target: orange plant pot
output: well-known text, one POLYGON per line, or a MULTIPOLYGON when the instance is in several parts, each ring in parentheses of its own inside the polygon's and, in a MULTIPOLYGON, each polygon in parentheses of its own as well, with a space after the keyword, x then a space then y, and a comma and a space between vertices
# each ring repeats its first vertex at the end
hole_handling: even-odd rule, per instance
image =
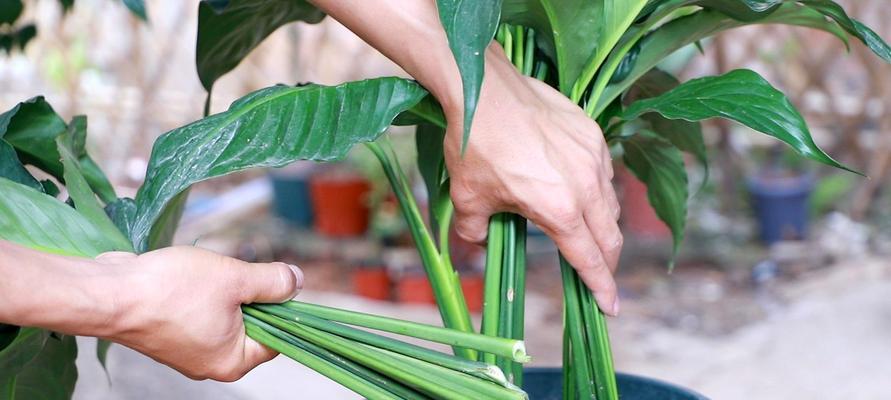
POLYGON ((402 276, 397 285, 397 295, 398 301, 402 303, 419 304, 436 304, 435 298, 432 287, 425 275, 416 274, 402 276))
POLYGON ((322 235, 333 237, 350 237, 364 235, 369 225, 369 217, 370 211, 366 201, 367 196, 371 188, 369 183, 361 177, 327 177, 323 175, 312 177, 310 184, 310 192, 314 216, 315 231, 322 235))
POLYGON ((391 296, 391 283, 388 272, 385 268, 359 268, 353 271, 353 281, 354 293, 363 297, 375 300, 389 300, 391 296))

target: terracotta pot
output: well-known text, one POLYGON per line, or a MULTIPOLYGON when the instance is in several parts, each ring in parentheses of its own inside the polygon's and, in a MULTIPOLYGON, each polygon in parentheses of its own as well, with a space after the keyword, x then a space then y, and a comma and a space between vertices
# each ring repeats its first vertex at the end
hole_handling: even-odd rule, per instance
POLYGON ((648 200, 646 186, 641 182, 627 169, 621 167, 618 171, 618 179, 622 188, 621 207, 621 221, 624 227, 634 235, 661 239, 666 239, 672 237, 669 229, 658 217, 648 200))
POLYGON ((333 237, 349 237, 363 235, 369 226, 369 208, 366 202, 367 195, 370 190, 370 184, 363 178, 356 176, 335 176, 317 175, 310 179, 310 192, 313 209, 315 230, 320 234, 333 237))
POLYGON ((426 276, 421 274, 407 274, 400 279, 397 285, 397 293, 398 301, 402 303, 421 304, 436 304, 433 290, 426 276))
POLYGON ((353 281, 354 293, 363 297, 376 300, 389 300, 391 295, 391 283, 388 272, 385 268, 375 268, 361 267, 353 270, 353 281))
POLYGON ((482 275, 477 274, 462 275, 460 280, 463 293, 466 299, 468 308, 472 313, 481 312, 483 307, 484 280, 482 275))

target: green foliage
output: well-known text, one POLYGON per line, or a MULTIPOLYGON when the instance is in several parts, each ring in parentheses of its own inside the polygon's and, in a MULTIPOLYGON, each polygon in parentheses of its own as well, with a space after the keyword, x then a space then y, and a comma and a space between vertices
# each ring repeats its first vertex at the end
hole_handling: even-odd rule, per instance
POLYGON ((720 76, 699 78, 687 82, 655 98, 640 100, 630 105, 621 116, 626 120, 632 120, 650 112, 656 112, 666 118, 696 121, 718 117, 733 120, 760 132, 770 135, 788 144, 799 153, 811 159, 837 168, 848 169, 831 158, 814 143, 805 121, 787 98, 756 73, 749 70, 736 70, 720 76))
POLYGON ((131 239, 137 250, 143 251, 148 248, 150 231, 164 228, 155 224, 170 201, 196 182, 250 168, 263 167, 280 167, 298 160, 330 161, 343 157, 356 143, 373 141, 384 131, 398 114, 412 107, 426 95, 425 91, 412 81, 396 78, 379 78, 333 86, 310 85, 297 87, 275 86, 254 92, 233 103, 228 110, 166 133, 155 142, 145 180, 136 197, 137 211, 131 230, 131 239))
POLYGON ((463 141, 462 148, 466 148, 483 81, 485 54, 498 26, 500 15, 501 0, 437 0, 437 5, 441 21, 460 72, 463 86, 464 109, 463 116, 463 141))
MULTIPOLYGON (((75 361, 77 354, 77 349, 75 337, 66 335, 47 335, 45 342, 38 353, 14 376, 4 374, 0 379, 0 392, 5 400, 66 400, 71 398, 78 375, 75 361)), ((0 359, 4 358, 0 354, 0 359)), ((0 370, 4 370, 1 365, 0 370)))
POLYGON ((283 25, 296 21, 316 23, 322 20, 325 15, 311 4, 303 0, 222 0, 210 1, 206 0, 199 3, 198 14, 198 26, 196 54, 196 66, 199 78, 206 91, 211 92, 214 82, 233 69, 270 34, 283 25))
POLYGON ((683 239, 687 213, 688 183, 682 152, 670 142, 645 130, 621 141, 624 150, 623 161, 630 171, 642 182, 646 185, 648 198, 660 219, 664 221, 671 231, 674 240, 673 253, 676 254, 683 239))

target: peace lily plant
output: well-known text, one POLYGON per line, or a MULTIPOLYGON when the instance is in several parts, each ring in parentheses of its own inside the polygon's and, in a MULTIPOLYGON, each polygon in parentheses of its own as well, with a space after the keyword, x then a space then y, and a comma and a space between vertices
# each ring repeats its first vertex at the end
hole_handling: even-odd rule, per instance
MULTIPOLYGON (((523 399, 521 364, 529 359, 523 347, 526 219, 514 214, 498 214, 490 222, 485 275, 485 304, 480 331, 475 330, 449 254, 448 236, 453 212, 443 154, 444 119, 440 108, 423 87, 408 79, 386 77, 336 85, 271 86, 243 96, 224 111, 170 131, 155 142, 143 184, 134 199, 120 198, 86 150, 86 118, 78 116, 65 123, 42 97, 31 98, 0 115, 0 239, 52 253, 88 257, 114 250, 142 252, 169 246, 192 184, 251 168, 281 167, 298 160, 333 161, 361 142, 378 157, 398 199, 435 292, 444 328, 293 301, 278 305, 249 304, 243 308, 248 335, 369 399, 523 399), (391 124, 417 125, 418 163, 428 191, 430 218, 427 224, 394 153, 382 135, 391 124), (369 331, 370 329, 453 346, 450 355, 369 331), (40 170, 66 186, 66 200, 53 180, 37 180, 24 165, 40 170)), ((738 70, 683 82, 656 67, 667 55, 723 31, 751 24, 787 24, 830 32, 848 45, 853 37, 886 61, 891 61, 891 49, 878 35, 829 0, 522 0, 484 1, 438 0, 439 14, 463 79, 466 144, 483 76, 484 50, 495 38, 521 73, 535 77, 558 89, 600 124, 609 144, 631 172, 647 185, 650 203, 673 233, 675 253, 682 240, 689 196, 684 152, 705 164, 707 157, 699 120, 726 118, 780 140, 808 159, 848 170, 815 145, 804 120, 787 98, 754 71, 738 70)), ((317 23, 326 16, 304 0, 207 0, 199 4, 196 64, 200 81, 209 94, 216 80, 231 70, 278 27, 296 21, 317 23)), ((564 398, 618 399, 605 319, 572 267, 560 258, 564 292, 564 398)), ((0 395, 22 400, 36 393, 49 400, 70 398, 76 379, 74 338, 34 328, 4 326, 0 328, 0 395)), ((109 344, 101 342, 98 355, 102 361, 109 344)), ((125 1, 144 11, 139 0, 125 1)))

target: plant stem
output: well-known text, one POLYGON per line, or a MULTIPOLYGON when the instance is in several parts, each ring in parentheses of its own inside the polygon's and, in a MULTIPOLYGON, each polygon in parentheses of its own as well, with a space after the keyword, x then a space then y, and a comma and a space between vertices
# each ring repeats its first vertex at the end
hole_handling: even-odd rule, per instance
POLYGON ((277 317, 302 324, 349 339, 376 347, 385 349, 450 369, 476 376, 503 385, 507 385, 507 380, 503 372, 497 367, 480 362, 468 360, 390 338, 313 316, 308 314, 282 307, 270 307, 262 310, 253 306, 244 306, 246 314, 252 314, 256 312, 268 313, 277 317))
POLYGON ((561 271, 564 288, 564 305, 566 316, 564 327, 568 332, 571 353, 572 369, 574 373, 574 379, 579 395, 583 398, 594 398, 595 395, 589 361, 590 357, 586 343, 581 310, 579 302, 577 282, 574 269, 561 255, 560 260, 561 271))
POLYGON ((510 358, 518 362, 527 362, 531 359, 526 353, 525 346, 522 341, 488 336, 475 333, 440 327, 368 314, 294 301, 290 301, 281 305, 257 305, 256 308, 266 311, 276 307, 285 307, 318 317, 334 321, 426 340, 439 343, 493 353, 500 356, 510 358))
POLYGON ((488 381, 446 369, 439 366, 381 349, 348 340, 336 335, 329 334, 314 328, 249 309, 251 315, 275 327, 393 378, 433 397, 446 400, 462 400, 468 398, 485 398, 511 400, 526 398, 523 392, 503 387, 488 381))
MULTIPOLYGON (((382 146, 377 143, 367 143, 366 145, 379 160, 397 197, 403 214, 410 228, 412 235, 420 254, 425 269, 434 291, 434 295, 444 323, 446 327, 466 332, 473 332, 473 327, 459 279, 448 257, 443 258, 426 226, 410 188, 407 179, 399 166, 398 160, 392 151, 386 152, 382 146)), ((477 357, 476 352, 470 349, 454 348, 455 354, 474 361, 477 357)))
POLYGON ((314 370, 370 400, 398 400, 399 398, 390 392, 356 375, 345 369, 306 350, 291 344, 262 328, 257 323, 261 321, 246 318, 246 329, 248 336, 278 352, 314 370))
MULTIPOLYGON (((504 214, 496 214, 491 218, 488 229, 488 239, 484 280, 484 298, 481 328, 481 334, 491 336, 498 336, 498 323, 501 310, 500 301, 501 274, 503 250, 504 220, 504 214)), ((495 355, 490 353, 484 353, 481 360, 492 365, 496 363, 495 355)))

